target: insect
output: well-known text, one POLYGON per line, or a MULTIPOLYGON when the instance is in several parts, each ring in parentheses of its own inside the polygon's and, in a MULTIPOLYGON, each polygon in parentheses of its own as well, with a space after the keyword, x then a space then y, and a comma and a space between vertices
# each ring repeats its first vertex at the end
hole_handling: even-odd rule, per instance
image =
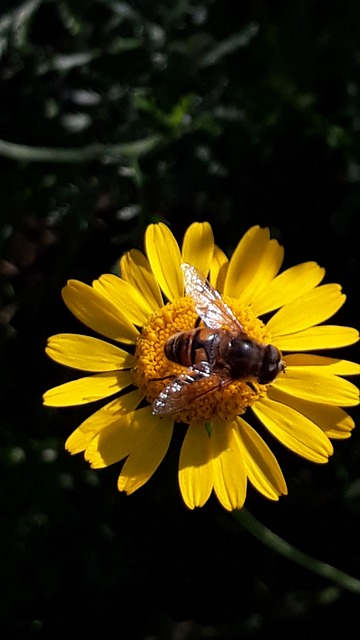
POLYGON ((171 380, 160 393, 153 403, 152 411, 154 415, 170 414, 181 410, 202 396, 235 380, 243 380, 251 386, 252 380, 264 385, 271 382, 286 368, 280 352, 274 345, 261 343, 249 337, 241 324, 219 293, 197 269, 185 262, 181 266, 184 276, 185 292, 194 300, 196 313, 205 326, 198 326, 188 331, 178 333, 170 337, 164 347, 166 358, 187 368, 185 372, 171 380))

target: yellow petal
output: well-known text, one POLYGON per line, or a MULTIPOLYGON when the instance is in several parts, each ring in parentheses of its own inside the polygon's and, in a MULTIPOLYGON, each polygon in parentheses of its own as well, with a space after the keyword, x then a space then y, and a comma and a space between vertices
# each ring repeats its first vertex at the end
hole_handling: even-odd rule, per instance
POLYGON ((314 462, 321 463, 327 462, 328 458, 333 452, 333 448, 330 441, 320 428, 310 420, 289 406, 274 401, 267 397, 264 397, 253 405, 252 409, 257 417, 272 434, 276 438, 284 445, 297 454, 314 462))
POLYGON ((185 503, 190 509, 203 506, 209 498, 213 487, 212 468, 212 464, 210 456, 210 448, 209 437, 203 423, 192 422, 189 426, 181 450, 179 465, 179 484, 182 496, 185 503))
POLYGON ((309 401, 323 403, 335 406, 356 406, 359 402, 359 391, 355 385, 348 381, 331 374, 319 373, 311 368, 289 367, 286 371, 284 375, 278 377, 273 384, 279 389, 289 394, 309 401))
POLYGON ((196 222, 189 226, 184 236, 182 248, 182 262, 191 264, 203 274, 207 276, 213 256, 214 248, 214 239, 212 229, 210 224, 206 222, 202 223, 196 222))
POLYGON ((264 441, 254 429, 246 422, 238 416, 236 420, 238 427, 238 431, 241 442, 246 472, 250 481, 258 491, 271 500, 278 500, 278 496, 288 494, 285 480, 279 465, 274 455, 264 441))
POLYGON ((353 344, 357 342, 359 338, 359 333, 355 328, 332 325, 320 325, 287 335, 277 336, 276 341, 276 346, 283 351, 302 351, 339 348, 353 344))
POLYGON ((129 371, 122 371, 114 373, 101 373, 96 375, 75 380, 50 389, 44 394, 43 399, 46 406, 60 407, 65 406, 72 406, 86 404, 113 395, 133 383, 133 374, 129 371))
POLYGON ((79 427, 73 431, 66 441, 65 446, 66 450, 70 452, 73 456, 74 455, 81 452, 85 450, 91 441, 94 436, 91 432, 85 432, 79 427))
POLYGON ((226 510, 241 509, 245 501, 247 484, 243 453, 235 422, 231 423, 225 422, 214 424, 210 438, 211 454, 213 461, 214 490, 220 502, 226 510))
POLYGON ((110 302, 102 295, 91 287, 81 282, 74 280, 70 280, 62 291, 64 301, 70 310, 81 322, 95 331, 113 340, 128 343, 134 343, 140 333, 136 328, 115 305, 110 302))
POLYGON ((163 301, 159 285, 153 274, 148 260, 143 253, 135 249, 133 249, 122 256, 120 263, 120 269, 122 277, 136 288, 140 294, 151 308, 155 311, 163 306, 163 301))
MULTIPOLYGON (((333 407, 332 409, 338 409, 339 412, 341 412, 341 418, 339 417, 336 425, 332 428, 328 427, 324 428, 324 431, 330 439, 348 439, 351 435, 351 431, 355 428, 355 423, 353 419, 345 412, 342 409, 333 407)), ((324 406, 323 416, 326 416, 329 408, 324 406)))
POLYGON ((270 239, 270 234, 269 229, 255 226, 247 231, 238 244, 230 260, 229 266, 226 277, 224 289, 224 294, 237 299, 242 302, 242 295, 248 285, 256 275, 258 270, 258 266, 262 259, 263 254, 266 250, 270 239))
POLYGON ((85 459, 89 462, 93 468, 100 468, 108 466, 126 457, 139 446, 147 434, 159 428, 159 418, 152 415, 151 411, 151 407, 147 406, 143 408, 135 410, 119 416, 117 420, 109 424, 107 428, 100 431, 92 440, 86 450, 85 459))
POLYGON ((325 270, 314 262, 306 262, 290 268, 280 274, 270 282, 262 289, 254 294, 251 303, 252 308, 257 315, 261 315, 272 311, 293 301, 318 285, 325 275, 325 270))
POLYGON ((134 389, 133 391, 129 391, 116 398, 93 413, 81 423, 79 429, 81 429, 85 432, 90 432, 95 435, 115 422, 117 422, 120 416, 126 413, 132 413, 138 406, 144 397, 144 393, 138 389, 134 389))
POLYGON ((241 303, 244 305, 250 304, 255 296, 259 292, 272 281, 278 272, 283 261, 284 253, 284 248, 274 239, 268 240, 268 242, 259 258, 257 266, 254 267, 254 271, 247 284, 241 293, 240 298, 241 303))
POLYGON ((153 272, 163 292, 170 301, 182 297, 184 289, 182 272, 180 268, 181 260, 181 254, 177 243, 173 235, 167 226, 162 223, 148 225, 146 230, 145 237, 146 252, 153 272))
POLYGON ((113 274, 105 274, 93 282, 94 289, 98 291, 118 308, 122 309, 128 320, 137 325, 142 326, 147 322, 152 310, 145 300, 135 287, 126 281, 113 274))
POLYGON ((251 295, 251 300, 269 284, 272 282, 277 275, 283 262, 284 256, 284 247, 275 239, 271 239, 268 244, 267 248, 263 255, 259 270, 261 273, 257 273, 256 280, 257 286, 252 288, 251 295))
POLYGON ((85 371, 102 372, 119 370, 132 367, 134 362, 134 357, 122 349, 97 338, 73 334, 58 334, 49 338, 46 349, 47 355, 60 364, 85 371))
POLYGON ((125 414, 132 412, 136 409, 144 397, 144 393, 139 389, 134 389, 133 391, 127 392, 116 398, 106 405, 102 407, 97 411, 90 415, 79 427, 85 431, 91 431, 94 435, 118 420, 119 416, 125 414))
POLYGON ((287 372, 293 367, 299 367, 311 370, 315 373, 328 373, 345 376, 358 375, 360 374, 360 365, 351 361, 309 354, 296 353, 298 354, 286 355, 286 362, 287 372))
POLYGON ((134 411, 143 398, 143 394, 138 389, 125 394, 113 400, 109 403, 90 416, 70 435, 65 444, 66 449, 72 454, 76 454, 86 449, 96 434, 103 430, 108 428, 114 423, 118 422, 121 415, 134 411))
POLYGON ((127 495, 130 495, 146 483, 151 477, 161 463, 167 452, 171 440, 174 421, 170 418, 161 418, 161 424, 158 418, 158 427, 147 434, 141 443, 129 456, 124 464, 118 480, 118 487, 119 491, 125 491, 127 495))
POLYGON ((323 430, 329 438, 342 439, 350 437, 351 431, 355 425, 353 419, 341 408, 324 404, 307 401, 287 394, 274 387, 269 387, 268 392, 269 398, 287 405, 291 407, 308 418, 323 430))
POLYGON ((210 268, 210 281, 213 286, 220 292, 224 291, 224 286, 229 263, 229 261, 225 253, 215 244, 212 262, 210 268))
POLYGON ((340 285, 336 284, 323 285, 311 290, 302 296, 287 304, 274 314, 267 324, 267 328, 271 333, 274 339, 278 336, 282 335, 286 335, 300 331, 323 322, 336 313, 345 302, 346 296, 342 294, 340 285))

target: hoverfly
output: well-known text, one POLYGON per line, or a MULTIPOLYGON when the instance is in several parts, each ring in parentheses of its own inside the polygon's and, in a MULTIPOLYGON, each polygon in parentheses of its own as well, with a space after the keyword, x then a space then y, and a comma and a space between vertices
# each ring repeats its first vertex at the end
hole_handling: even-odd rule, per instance
POLYGON ((222 298, 220 294, 196 268, 184 262, 181 266, 184 276, 185 293, 193 299, 196 313, 205 326, 198 326, 188 331, 178 333, 170 337, 164 347, 166 358, 187 368, 185 372, 171 380, 160 393, 153 403, 152 413, 156 415, 169 414, 182 410, 202 396, 235 380, 243 380, 251 386, 251 382, 262 384, 269 384, 286 368, 280 352, 274 345, 262 343, 250 337, 232 311, 222 298))

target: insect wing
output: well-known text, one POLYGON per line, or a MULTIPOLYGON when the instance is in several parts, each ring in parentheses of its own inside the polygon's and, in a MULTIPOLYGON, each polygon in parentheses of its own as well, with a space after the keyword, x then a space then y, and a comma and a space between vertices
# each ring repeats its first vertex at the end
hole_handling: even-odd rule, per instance
POLYGON ((194 267, 184 262, 181 266, 184 276, 184 283, 186 294, 193 298, 196 311, 206 326, 210 328, 217 329, 221 328, 225 325, 230 329, 237 332, 244 331, 242 326, 228 305, 225 303, 220 294, 200 272, 194 267))
POLYGON ((205 370, 201 370, 194 367, 189 367, 188 371, 173 379, 164 389, 153 403, 152 412, 155 415, 162 415, 174 413, 183 409, 203 396, 219 387, 221 383, 220 377, 205 370))

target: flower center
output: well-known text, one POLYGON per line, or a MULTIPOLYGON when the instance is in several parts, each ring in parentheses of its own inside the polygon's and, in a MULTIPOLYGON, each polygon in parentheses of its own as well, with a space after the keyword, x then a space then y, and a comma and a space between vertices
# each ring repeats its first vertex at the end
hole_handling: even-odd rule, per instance
MULTIPOLYGON (((189 297, 183 297, 166 305, 151 315, 137 342, 135 354, 136 364, 133 371, 135 383, 144 393, 151 404, 165 388, 169 384, 180 375, 188 372, 188 366, 171 361, 165 354, 165 345, 174 334, 192 331, 200 320, 194 308, 194 301, 189 297)), ((192 399, 194 382, 187 385, 183 395, 188 394, 188 401, 183 402, 184 407, 174 414, 174 420, 187 423, 193 420, 211 420, 217 418, 224 420, 231 420, 237 415, 242 414, 266 392, 267 385, 261 385, 255 380, 248 381, 233 379, 228 384, 222 384, 219 378, 219 384, 214 385, 206 376, 201 382, 202 390, 198 397, 192 399)), ((239 320, 250 339, 254 339, 262 343, 269 343, 270 339, 263 324, 249 307, 243 307, 235 300, 225 299, 239 320)))

